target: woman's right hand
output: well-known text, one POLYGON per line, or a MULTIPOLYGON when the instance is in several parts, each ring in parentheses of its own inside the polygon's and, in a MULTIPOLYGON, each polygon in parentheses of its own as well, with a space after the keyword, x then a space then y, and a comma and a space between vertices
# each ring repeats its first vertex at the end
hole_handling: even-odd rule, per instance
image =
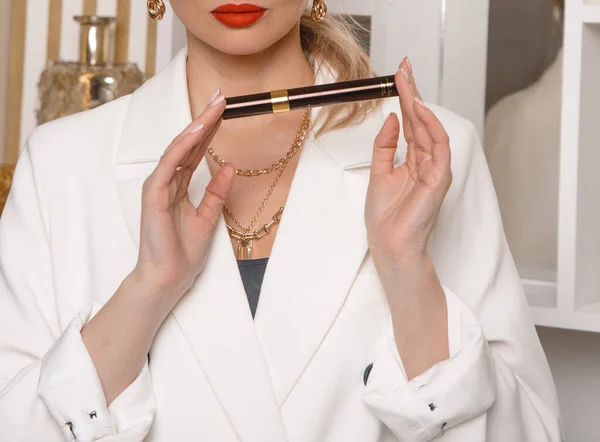
POLYGON ((166 302, 171 309, 189 289, 204 266, 218 220, 233 183, 235 171, 231 165, 226 165, 218 171, 207 186, 204 197, 197 208, 192 204, 188 195, 188 187, 193 174, 204 156, 206 150, 220 125, 225 103, 223 96, 218 89, 205 111, 180 134, 172 142, 163 155, 156 168, 143 184, 140 241, 138 262, 131 276, 143 287, 166 302))

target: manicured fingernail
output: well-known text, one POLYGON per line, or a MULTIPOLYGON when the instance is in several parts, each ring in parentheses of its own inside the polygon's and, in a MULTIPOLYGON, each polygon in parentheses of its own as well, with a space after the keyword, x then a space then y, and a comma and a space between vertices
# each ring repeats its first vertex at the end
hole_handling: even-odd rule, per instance
POLYGON ((407 64, 410 72, 413 73, 413 67, 411 62, 409 58, 410 57, 406 57, 407 64))
POLYGON ((211 103, 210 106, 213 107, 220 103, 221 102, 225 99, 225 96, 223 94, 219 94, 211 103))
POLYGON ((415 100, 420 106, 425 107, 426 107, 426 106, 423 100, 418 97, 415 97, 415 100))
POLYGON ((204 128, 204 124, 203 123, 199 123, 199 124, 193 127, 190 132, 191 134, 195 134, 197 133, 204 128))
POLYGON ((220 88, 217 88, 212 95, 209 101, 209 103, 212 103, 221 93, 221 92, 220 88))
POLYGON ((403 66, 401 69, 400 67, 400 71, 405 78, 407 82, 410 82, 409 77, 407 72, 404 68, 403 66))

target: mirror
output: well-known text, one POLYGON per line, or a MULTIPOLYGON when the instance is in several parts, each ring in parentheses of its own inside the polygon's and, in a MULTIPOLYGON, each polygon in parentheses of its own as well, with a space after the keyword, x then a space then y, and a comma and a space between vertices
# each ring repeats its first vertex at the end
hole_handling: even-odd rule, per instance
POLYGON ((561 126, 562 68, 562 29, 564 5, 561 0, 490 0, 485 131, 484 136, 484 147, 499 202, 506 236, 531 304, 556 308, 556 279, 557 269, 559 170, 561 126))

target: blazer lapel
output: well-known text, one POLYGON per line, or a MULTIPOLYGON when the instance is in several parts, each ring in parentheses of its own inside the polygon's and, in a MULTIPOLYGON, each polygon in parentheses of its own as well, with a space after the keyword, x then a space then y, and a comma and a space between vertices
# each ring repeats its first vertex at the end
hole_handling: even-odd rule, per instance
MULTIPOLYGON (((206 266, 190 290, 172 311, 172 315, 186 338, 201 368, 211 385, 240 440, 281 442, 287 439, 279 408, 275 399, 267 368, 256 332, 235 258, 223 218, 219 223, 206 266)), ((191 120, 185 74, 186 54, 182 51, 165 71, 150 81, 133 95, 126 118, 117 156, 117 191, 122 211, 133 240, 139 245, 142 183, 155 167, 166 146, 191 120)), ((190 200, 198 205, 211 174, 204 160, 195 173, 189 188, 190 200)))
POLYGON ((271 376, 271 380, 280 406, 284 403, 294 386, 325 338, 347 296, 368 249, 364 219, 364 205, 368 183, 368 168, 370 164, 373 139, 380 125, 363 125, 359 127, 342 129, 326 135, 317 142, 310 140, 305 146, 293 182, 263 283, 259 304, 255 321, 271 376))
MULTIPOLYGON (((253 320, 223 217, 221 217, 206 266, 192 288, 178 304, 172 313, 185 335, 198 361, 212 386, 240 439, 246 441, 283 441, 287 439, 279 408, 276 402, 267 367, 255 329, 253 320)), ((211 174, 203 161, 203 174, 190 186, 190 197, 195 204, 199 203, 211 174)))

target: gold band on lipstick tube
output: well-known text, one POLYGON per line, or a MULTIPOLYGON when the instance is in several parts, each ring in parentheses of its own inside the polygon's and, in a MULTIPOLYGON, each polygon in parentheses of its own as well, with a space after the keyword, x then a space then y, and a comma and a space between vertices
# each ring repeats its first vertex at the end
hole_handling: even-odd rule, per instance
POLYGON ((288 92, 287 90, 279 90, 271 92, 271 101, 273 113, 281 113, 290 111, 290 106, 288 92))
POLYGON ((395 85, 395 83, 387 82, 382 82, 381 84, 380 82, 381 89, 381 93, 382 97, 392 97, 393 95, 393 89, 395 85))

